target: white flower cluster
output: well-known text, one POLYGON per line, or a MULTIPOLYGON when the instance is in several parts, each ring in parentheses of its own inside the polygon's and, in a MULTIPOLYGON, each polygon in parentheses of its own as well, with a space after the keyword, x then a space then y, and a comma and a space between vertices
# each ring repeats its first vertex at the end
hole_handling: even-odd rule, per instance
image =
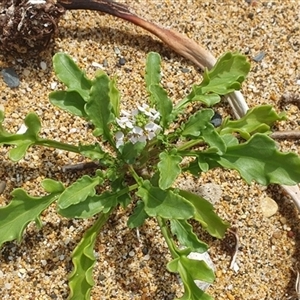
POLYGON ((145 142, 154 138, 159 132, 162 128, 153 121, 159 121, 160 114, 155 109, 151 108, 146 104, 140 105, 135 110, 130 113, 121 109, 121 117, 115 119, 121 130, 115 133, 116 143, 116 147, 118 148, 123 145, 125 140, 131 141, 134 145, 137 142, 145 142))

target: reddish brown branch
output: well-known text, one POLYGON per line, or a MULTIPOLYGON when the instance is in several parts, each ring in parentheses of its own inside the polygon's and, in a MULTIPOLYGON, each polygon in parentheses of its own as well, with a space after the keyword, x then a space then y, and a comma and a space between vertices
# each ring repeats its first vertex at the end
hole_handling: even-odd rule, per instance
POLYGON ((193 62, 202 69, 206 67, 210 68, 215 64, 216 60, 212 54, 201 47, 195 42, 184 35, 170 29, 168 29, 150 22, 132 13, 128 7, 122 4, 107 0, 58 0, 58 3, 62 5, 66 9, 83 9, 94 10, 104 12, 132 23, 152 33, 160 39, 177 53, 193 62))

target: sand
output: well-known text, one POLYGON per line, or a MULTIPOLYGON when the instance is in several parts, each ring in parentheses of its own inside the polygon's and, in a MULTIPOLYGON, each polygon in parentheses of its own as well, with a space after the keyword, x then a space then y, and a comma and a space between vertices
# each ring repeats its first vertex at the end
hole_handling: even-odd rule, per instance
MULTIPOLYGON (((138 102, 143 102, 146 98, 143 78, 146 54, 150 51, 156 51, 162 56, 163 84, 173 101, 178 101, 189 92, 192 84, 201 80, 201 71, 192 64, 179 56, 145 31, 113 17, 95 12, 75 11, 67 13, 61 21, 56 39, 40 57, 28 58, 14 57, 0 53, 0 68, 13 67, 21 79, 19 88, 11 89, 0 78, 0 102, 6 113, 5 125, 7 130, 15 132, 19 129, 27 113, 34 110, 42 120, 42 135, 74 144, 94 142, 91 130, 83 120, 69 115, 51 105, 48 100, 48 93, 61 87, 53 73, 51 58, 54 53, 62 51, 71 55, 90 77, 98 70, 94 63, 102 64, 109 75, 118 77, 118 86, 122 93, 122 105, 129 108, 138 102), (125 59, 125 65, 120 65, 120 57, 125 59)), ((204 46, 217 56, 227 51, 238 51, 246 55, 251 63, 251 71, 242 91, 250 108, 260 104, 272 104, 278 112, 283 111, 288 115, 288 120, 277 125, 276 130, 299 130, 300 74, 300 1, 245 1, 241 0, 175 1, 143 1, 121 1, 133 7, 139 15, 185 34, 204 46)), ((198 228, 199 233, 210 246, 210 254, 216 266, 216 281, 207 291, 218 300, 298 299, 295 291, 296 271, 299 254, 300 229, 299 214, 289 197, 277 186, 265 187, 255 184, 247 185, 234 171, 214 170, 194 180, 186 178, 185 184, 189 189, 197 192, 199 186, 209 182, 217 184, 222 190, 221 198, 215 205, 217 212, 237 230, 240 246, 237 258, 238 272, 229 268, 234 243, 231 234, 227 234, 223 241, 215 240, 205 234, 198 228), (265 217, 261 212, 260 201, 267 197, 274 199, 278 205, 278 211, 272 217, 265 217)), ((96 284, 92 292, 92 299, 171 299, 182 294, 182 288, 176 275, 167 272, 166 265, 170 258, 166 245, 154 220, 149 220, 140 230, 138 240, 136 231, 126 228, 128 212, 120 209, 111 218, 97 239, 95 250, 97 260, 94 276, 96 284)), ((71 269, 70 254, 86 229, 93 223, 89 220, 67 220, 56 213, 54 205, 42 214, 43 227, 39 231, 33 223, 26 229, 23 241, 6 243, 0 251, 0 292, 2 299, 66 299, 68 295, 67 275, 71 269)), ((68 185, 78 177, 79 173, 65 173, 60 169, 67 164, 73 164, 83 161, 80 156, 54 150, 35 147, 30 150, 24 159, 16 164, 8 160, 6 147, 1 147, 0 152, 0 180, 6 182, 6 187, 0 198, 0 205, 9 204, 13 188, 22 187, 34 195, 41 195, 40 181, 48 177, 61 180, 68 185)), ((282 150, 300 153, 299 140, 288 140, 278 143, 282 150)), ((221 113, 228 111, 228 105, 219 108, 221 113)))

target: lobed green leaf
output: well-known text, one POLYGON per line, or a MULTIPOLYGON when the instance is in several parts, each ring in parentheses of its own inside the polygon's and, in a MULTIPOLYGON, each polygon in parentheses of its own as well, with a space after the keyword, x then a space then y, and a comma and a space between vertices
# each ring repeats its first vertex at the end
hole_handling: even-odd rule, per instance
POLYGON ((128 219, 127 224, 129 228, 136 228, 142 226, 144 222, 148 217, 148 216, 144 209, 145 206, 143 201, 138 201, 131 216, 128 219))
POLYGON ((221 156, 212 156, 208 162, 211 164, 211 167, 221 166, 225 168, 237 170, 248 184, 253 180, 263 185, 267 185, 271 183, 290 185, 294 185, 300 182, 300 157, 294 153, 283 153, 277 150, 276 143, 270 138, 264 134, 259 133, 255 134, 245 143, 228 147, 226 152, 221 156))
POLYGON ((238 53, 227 52, 219 58, 214 67, 210 70, 206 70, 203 76, 203 80, 199 87, 202 94, 213 93, 220 95, 225 95, 239 89, 241 84, 245 79, 250 70, 250 65, 245 56, 238 53))
POLYGON ((155 107, 160 114, 160 125, 165 129, 167 129, 169 125, 172 120, 172 110, 173 108, 172 101, 168 98, 167 93, 160 85, 156 84, 155 85, 151 85, 149 88, 150 96, 155 106, 155 107))
POLYGON ((105 215, 101 215, 94 225, 87 230, 79 243, 74 250, 72 254, 72 260, 74 267, 69 277, 69 284, 70 292, 68 300, 89 300, 92 287, 94 286, 93 274, 93 267, 96 260, 94 254, 94 247, 97 235, 105 222, 107 221, 109 214, 105 215))
POLYGON ((183 197, 170 190, 163 190, 158 187, 153 187, 147 179, 138 189, 136 193, 144 202, 145 206, 144 209, 147 214, 152 217, 159 216, 163 218, 172 219, 187 219, 191 218, 194 214, 194 209, 192 205, 183 197))
POLYGON ((84 175, 84 176, 77 180, 77 181, 67 188, 64 191, 59 197, 58 201, 57 202, 59 209, 63 210, 69 207, 77 204, 84 201, 89 197, 93 197, 95 194, 95 187, 100 184, 101 180, 102 179, 98 177, 92 178, 88 175, 84 175))
POLYGON ((69 218, 80 218, 84 219, 89 218, 101 212, 107 213, 109 210, 117 205, 117 198, 116 194, 107 191, 101 194, 102 195, 87 196, 84 201, 78 203, 73 205, 71 205, 65 208, 60 208, 58 205, 58 213, 63 216, 69 218))
POLYGON ((164 190, 167 189, 172 186, 172 185, 178 176, 181 172, 181 169, 179 165, 182 160, 182 157, 175 153, 171 153, 164 151, 166 152, 161 152, 159 156, 160 160, 158 164, 158 168, 160 173, 159 182, 159 187, 164 190))
POLYGON ((110 80, 109 85, 109 97, 112 105, 112 109, 115 116, 115 117, 119 117, 120 111, 120 100, 121 96, 116 84, 116 79, 114 78, 110 80))
POLYGON ((50 93, 49 96, 49 101, 54 105, 74 115, 81 117, 87 118, 87 115, 84 109, 86 102, 78 92, 73 90, 70 90, 66 91, 55 91, 50 93))
POLYGON ((56 193, 41 197, 34 197, 30 196, 22 189, 17 188, 11 194, 13 197, 11 201, 8 205, 4 207, 0 207, 0 246, 5 242, 14 240, 15 239, 20 242, 25 228, 30 222, 35 221, 38 226, 40 223, 39 218, 41 213, 52 203, 57 199, 58 195, 56 193))
POLYGON ((170 222, 171 230, 172 234, 177 236, 177 238, 180 244, 181 245, 191 249, 191 251, 202 253, 206 252, 208 248, 207 244, 206 244, 198 239, 197 235, 193 232, 193 229, 191 225, 185 220, 179 220, 171 219, 170 222))
POLYGON ((214 111, 211 109, 204 109, 199 111, 190 117, 187 122, 183 125, 182 136, 194 138, 202 138, 207 144, 216 149, 219 154, 220 154, 226 151, 226 145, 210 121, 214 114, 214 111))
POLYGON ((70 56, 64 53, 56 53, 53 57, 53 64, 54 70, 59 80, 67 86, 69 91, 75 91, 86 101, 87 101, 92 83, 85 75, 85 74, 76 64, 70 56))
POLYGON ((184 295, 179 299, 184 300, 212 300, 214 299, 196 286, 194 280, 204 281, 209 283, 213 283, 215 277, 213 272, 207 265, 204 261, 195 260, 187 258, 185 255, 181 255, 173 260, 167 264, 167 269, 171 272, 178 272, 182 280, 184 287, 184 295))
POLYGON ((193 205, 195 210, 195 214, 193 218, 198 221, 207 232, 211 235, 217 238, 223 238, 228 227, 229 229, 229 224, 221 219, 214 211, 213 205, 209 202, 203 198, 197 195, 187 191, 181 190, 178 193, 193 205))
POLYGON ((43 188, 44 188, 46 192, 51 193, 59 193, 63 192, 65 188, 64 188, 63 184, 59 181, 57 181, 50 179, 44 179, 41 184, 43 188))
POLYGON ((96 78, 93 80, 89 96, 88 101, 85 106, 85 110, 90 120, 95 127, 93 134, 97 136, 103 135, 104 140, 111 140, 111 135, 110 131, 109 124, 114 120, 112 112, 112 107, 110 97, 110 80, 107 75, 103 72, 99 72, 96 78))
MULTIPOLYGON (((25 118, 24 122, 27 128, 26 132, 22 134, 12 134, 8 132, 1 126, 0 129, 0 144, 14 145, 15 147, 9 151, 9 158, 13 161, 18 161, 24 157, 29 147, 35 144, 38 140, 38 134, 40 130, 41 126, 40 121, 38 117, 35 113, 29 113, 25 118)), ((2 112, 2 119, 4 118, 4 114, 2 112)))
POLYGON ((261 106, 255 107, 251 109, 247 112, 245 116, 237 120, 232 120, 226 119, 223 123, 220 128, 220 134, 239 133, 243 138, 248 140, 252 134, 257 133, 265 133, 267 134, 271 132, 270 128, 276 121, 285 120, 286 118, 284 114, 277 114, 272 106, 268 105, 263 105, 261 106))
MULTIPOLYGON (((146 65, 145 77, 146 87, 149 93, 150 93, 150 86, 153 85, 157 85, 160 83, 161 77, 161 72, 160 67, 161 59, 159 54, 154 52, 151 52, 147 54, 146 65)), ((154 99, 150 99, 151 102, 154 99)), ((153 103, 151 104, 155 104, 155 102, 153 103)))

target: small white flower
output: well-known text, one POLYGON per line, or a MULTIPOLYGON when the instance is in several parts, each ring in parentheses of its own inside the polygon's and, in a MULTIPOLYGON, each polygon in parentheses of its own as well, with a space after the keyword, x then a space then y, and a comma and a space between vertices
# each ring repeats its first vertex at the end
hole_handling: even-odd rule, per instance
POLYGON ((143 129, 142 128, 138 126, 134 126, 131 132, 134 134, 141 135, 139 136, 143 135, 143 129))
POLYGON ((138 139, 139 142, 146 142, 147 138, 144 134, 143 136, 139 136, 138 139))
POLYGON ((149 132, 147 135, 148 140, 151 140, 157 135, 153 132, 149 132))
POLYGON ((156 133, 160 131, 162 128, 160 126, 153 122, 149 122, 149 123, 145 125, 145 130, 147 130, 147 131, 156 133))
POLYGON ((129 141, 133 144, 137 143, 138 141, 138 137, 133 135, 131 137, 130 135, 129 141))
POLYGON ((157 112, 154 108, 150 108, 147 104, 143 104, 140 106, 138 106, 138 110, 153 120, 157 119, 159 116, 160 115, 159 112, 157 112))
POLYGON ((130 113, 122 109, 121 112, 121 114, 125 116, 125 117, 129 117, 132 115, 130 113))
POLYGON ((139 111, 145 113, 149 110, 149 106, 147 104, 143 103, 142 105, 138 105, 137 107, 139 111))
POLYGON ((119 131, 118 132, 117 131, 115 135, 116 141, 116 147, 118 148, 122 145, 124 144, 124 136, 123 132, 119 131))
POLYGON ((119 126, 124 129, 126 128, 126 127, 130 129, 133 128, 133 124, 132 123, 128 117, 123 117, 119 118, 116 118, 116 121, 119 126))

